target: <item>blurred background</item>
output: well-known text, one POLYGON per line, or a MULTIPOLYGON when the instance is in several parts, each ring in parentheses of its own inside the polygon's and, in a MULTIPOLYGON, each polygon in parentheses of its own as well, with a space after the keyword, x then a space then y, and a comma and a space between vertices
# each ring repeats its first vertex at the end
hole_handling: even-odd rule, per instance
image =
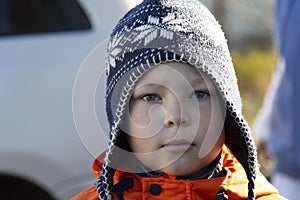
MULTIPOLYGON (((18 199, 25 196, 29 199, 68 199, 80 191, 92 185, 94 178, 90 171, 92 162, 96 155, 101 152, 98 147, 92 150, 83 143, 83 139, 77 132, 72 113, 72 93, 77 74, 84 60, 97 44, 106 40, 112 28, 120 17, 130 8, 141 0, 112 0, 108 1, 96 0, 0 0, 0 199, 18 199)), ((251 126, 256 114, 261 105, 276 63, 276 52, 273 45, 273 20, 274 2, 270 0, 258 1, 236 0, 203 0, 202 2, 209 8, 221 24, 227 38, 238 78, 243 103, 244 115, 251 126)), ((94 68, 104 70, 104 57, 95 61, 94 68)), ((99 121, 107 120, 102 117, 99 121)))
POLYGON ((216 0, 201 0, 211 11, 215 16, 221 25, 227 38, 231 54, 238 78, 238 81, 242 98, 243 106, 243 113, 251 127, 258 110, 262 104, 263 98, 268 87, 271 77, 276 66, 276 61, 277 55, 273 43, 274 6, 274 0, 268 0, 262 1, 256 0, 250 1, 244 0, 237 1, 231 0, 222 1, 216 0))

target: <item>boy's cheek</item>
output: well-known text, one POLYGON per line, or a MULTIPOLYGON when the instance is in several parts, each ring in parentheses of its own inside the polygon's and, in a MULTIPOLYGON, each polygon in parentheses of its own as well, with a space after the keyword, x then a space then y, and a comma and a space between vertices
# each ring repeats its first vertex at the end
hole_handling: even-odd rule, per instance
POLYGON ((143 134, 143 138, 146 134, 149 138, 155 135, 160 131, 162 130, 164 123, 164 111, 161 105, 154 105, 150 107, 143 107, 139 105, 136 106, 131 108, 131 111, 126 113, 124 117, 123 124, 121 127, 124 131, 132 135, 138 137, 141 133, 143 134))
POLYGON ((135 126, 141 128, 145 127, 146 128, 147 126, 148 128, 151 123, 151 116, 150 118, 149 114, 147 110, 139 110, 136 112, 131 112, 131 114, 129 116, 128 123, 132 125, 133 126, 135 126))

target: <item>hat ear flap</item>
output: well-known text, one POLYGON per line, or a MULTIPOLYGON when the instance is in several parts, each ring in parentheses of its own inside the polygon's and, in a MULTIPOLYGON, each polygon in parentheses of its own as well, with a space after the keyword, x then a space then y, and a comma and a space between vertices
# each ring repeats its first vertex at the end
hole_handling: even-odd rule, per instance
POLYGON ((241 127, 239 127, 237 123, 234 120, 230 112, 227 112, 226 114, 225 125, 225 142, 227 146, 228 146, 230 150, 238 160, 244 168, 248 168, 248 161, 247 163, 248 157, 248 151, 246 145, 244 136, 241 133, 241 127))
POLYGON ((246 122, 241 118, 237 117, 236 113, 231 108, 227 106, 229 111, 226 113, 225 126, 224 124, 225 130, 225 143, 228 147, 232 153, 244 168, 248 179, 249 180, 248 185, 248 199, 255 199, 254 187, 255 189, 255 181, 257 166, 257 154, 255 144, 251 136, 250 132, 250 128, 246 122))

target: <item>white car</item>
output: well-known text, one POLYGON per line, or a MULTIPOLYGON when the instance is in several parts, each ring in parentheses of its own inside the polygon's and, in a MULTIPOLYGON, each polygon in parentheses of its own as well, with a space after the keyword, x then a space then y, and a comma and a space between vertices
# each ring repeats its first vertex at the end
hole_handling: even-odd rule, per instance
MULTIPOLYGON (((0 199, 36 199, 40 200, 57 199, 69 199, 77 193, 93 184, 95 179, 91 171, 91 165, 94 158, 83 143, 79 136, 73 119, 72 104, 72 95, 75 79, 81 64, 92 49, 100 42, 107 38, 113 27, 129 8, 137 2, 132 0, 50 0, 27 0, 17 1, 5 0, 0 2, 0 199)), ((103 68, 105 62, 102 55, 100 62, 103 68)))

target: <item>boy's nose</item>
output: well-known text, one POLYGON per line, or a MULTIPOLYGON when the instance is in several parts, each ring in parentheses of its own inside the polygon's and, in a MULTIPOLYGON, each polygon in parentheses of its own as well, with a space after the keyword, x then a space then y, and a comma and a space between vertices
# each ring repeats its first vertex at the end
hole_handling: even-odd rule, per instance
POLYGON ((180 105, 178 101, 179 100, 173 100, 166 106, 165 107, 165 122, 164 120, 165 127, 169 128, 175 126, 181 126, 179 125, 187 126, 189 123, 189 118, 186 112, 184 112, 184 110, 183 105, 180 105))

